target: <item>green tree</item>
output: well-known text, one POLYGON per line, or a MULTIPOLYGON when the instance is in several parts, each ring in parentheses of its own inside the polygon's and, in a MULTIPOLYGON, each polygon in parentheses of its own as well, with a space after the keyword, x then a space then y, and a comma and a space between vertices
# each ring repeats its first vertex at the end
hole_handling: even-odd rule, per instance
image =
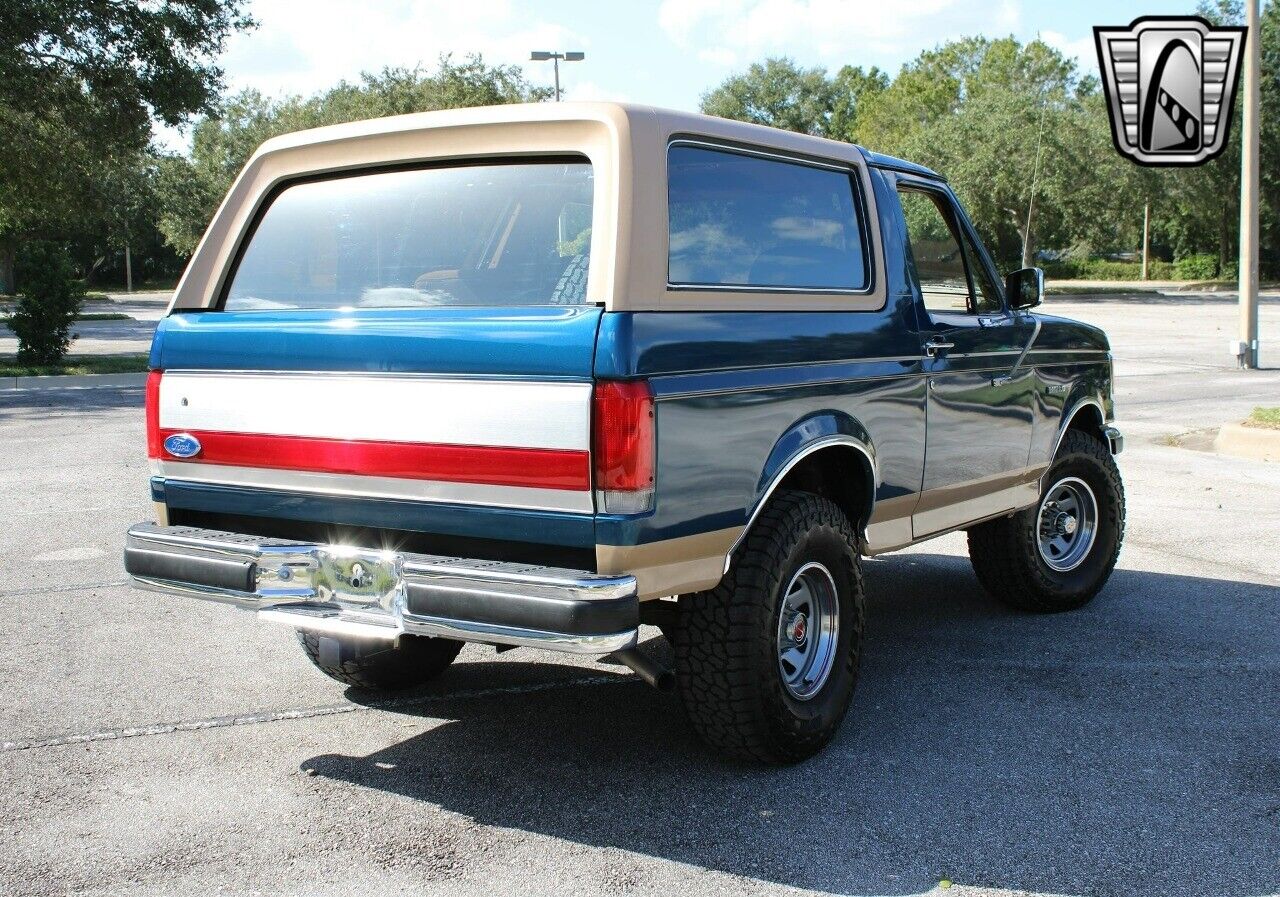
POLYGON ((888 77, 874 67, 866 71, 859 67, 845 66, 831 79, 824 68, 801 69, 789 58, 768 58, 765 62, 751 65, 745 73, 731 77, 701 97, 701 111, 707 114, 835 139, 849 139, 860 102, 864 96, 886 89, 888 77))
POLYGON ((840 68, 832 80, 832 108, 827 136, 834 139, 851 140, 856 132, 859 112, 872 96, 879 94, 890 86, 888 74, 873 66, 868 71, 859 66, 844 65, 840 68))
POLYGON ((211 106, 221 88, 222 73, 215 62, 231 32, 250 25, 241 0, 167 0, 155 3, 127 3, 116 0, 12 0, 0 5, 0 279, 3 290, 12 292, 14 260, 23 240, 60 235, 75 218, 83 216, 83 200, 92 190, 101 164, 143 151, 149 141, 152 116, 171 125, 211 106))
POLYGON ((436 71, 428 73, 420 69, 388 68, 376 74, 364 73, 356 83, 343 82, 315 96, 268 100, 256 91, 246 91, 229 98, 216 113, 206 116, 195 125, 191 156, 168 155, 159 159, 156 186, 159 197, 159 227, 167 243, 183 256, 193 252, 214 212, 241 169, 260 144, 272 137, 303 129, 399 114, 463 107, 540 101, 549 98, 551 90, 529 84, 518 66, 489 66, 477 55, 457 63, 448 55, 441 57, 436 71))
POLYGON ((787 60, 769 60, 729 79, 703 98, 704 112, 855 142, 928 165, 946 174, 997 258, 1008 267, 1030 262, 1038 246, 1137 247, 1144 201, 1155 192, 1149 175, 1113 152, 1104 102, 1095 79, 1081 77, 1074 63, 1044 43, 974 37, 953 41, 925 52, 904 67, 892 81, 882 72, 845 65, 832 79, 821 69, 801 70, 787 60))

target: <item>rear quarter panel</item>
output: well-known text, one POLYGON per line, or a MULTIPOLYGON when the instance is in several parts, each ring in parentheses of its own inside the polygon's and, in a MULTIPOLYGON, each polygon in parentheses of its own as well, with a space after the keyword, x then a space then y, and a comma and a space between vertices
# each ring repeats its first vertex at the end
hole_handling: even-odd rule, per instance
POLYGON ((804 447, 835 431, 854 434, 870 444, 876 460, 875 507, 871 522, 908 521, 920 488, 924 454, 925 389, 915 307, 896 225, 882 220, 883 255, 877 268, 887 300, 876 310, 786 311, 786 295, 773 296, 776 311, 611 312, 601 319, 594 374, 601 378, 649 378, 656 398, 657 465, 655 511, 642 517, 596 516, 597 558, 601 572, 630 571, 638 576, 644 598, 714 586, 723 573, 726 554, 737 540, 779 465, 804 447))

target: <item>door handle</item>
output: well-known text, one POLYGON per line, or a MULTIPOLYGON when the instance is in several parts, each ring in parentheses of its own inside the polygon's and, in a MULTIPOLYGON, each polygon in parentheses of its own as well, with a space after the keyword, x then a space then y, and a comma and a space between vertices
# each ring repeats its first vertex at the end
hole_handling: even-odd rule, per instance
POLYGON ((925 353, 930 357, 936 357, 939 352, 944 352, 955 347, 955 343, 940 337, 933 337, 924 344, 925 353))

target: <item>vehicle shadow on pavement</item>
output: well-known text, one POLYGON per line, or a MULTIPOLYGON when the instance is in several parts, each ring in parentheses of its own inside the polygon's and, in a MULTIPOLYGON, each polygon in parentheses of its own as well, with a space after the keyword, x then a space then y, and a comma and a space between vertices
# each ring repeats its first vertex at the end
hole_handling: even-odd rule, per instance
MULTIPOLYGON (((1280 587, 1120 569, 1091 606, 1069 615, 1031 616, 1004 611, 980 591, 963 557, 911 554, 867 563, 870 600, 866 651, 858 693, 843 731, 825 753, 797 767, 774 769, 723 761, 699 744, 679 710, 679 701, 631 680, 418 705, 432 728, 367 756, 319 755, 301 764, 316 775, 414 798, 492 825, 651 856, 770 882, 841 894, 900 894, 924 892, 944 878, 968 885, 1070 894, 1270 894, 1280 889, 1280 690, 1276 689, 1280 587)), ((530 666, 501 661, 483 667, 505 667, 513 684, 530 666)), ((451 673, 456 683, 466 680, 468 663, 451 673)))

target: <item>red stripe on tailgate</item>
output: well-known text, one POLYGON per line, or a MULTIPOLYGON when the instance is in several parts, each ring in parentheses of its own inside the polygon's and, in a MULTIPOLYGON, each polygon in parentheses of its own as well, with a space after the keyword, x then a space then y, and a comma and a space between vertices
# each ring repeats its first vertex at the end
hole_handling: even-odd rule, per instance
POLYGON ((414 443, 404 443, 169 429, 160 429, 159 442, 178 432, 195 436, 202 448, 194 458, 179 458, 162 451, 161 458, 169 463, 185 461, 234 466, 391 477, 396 478, 583 491, 590 489, 590 467, 588 451, 414 443))

